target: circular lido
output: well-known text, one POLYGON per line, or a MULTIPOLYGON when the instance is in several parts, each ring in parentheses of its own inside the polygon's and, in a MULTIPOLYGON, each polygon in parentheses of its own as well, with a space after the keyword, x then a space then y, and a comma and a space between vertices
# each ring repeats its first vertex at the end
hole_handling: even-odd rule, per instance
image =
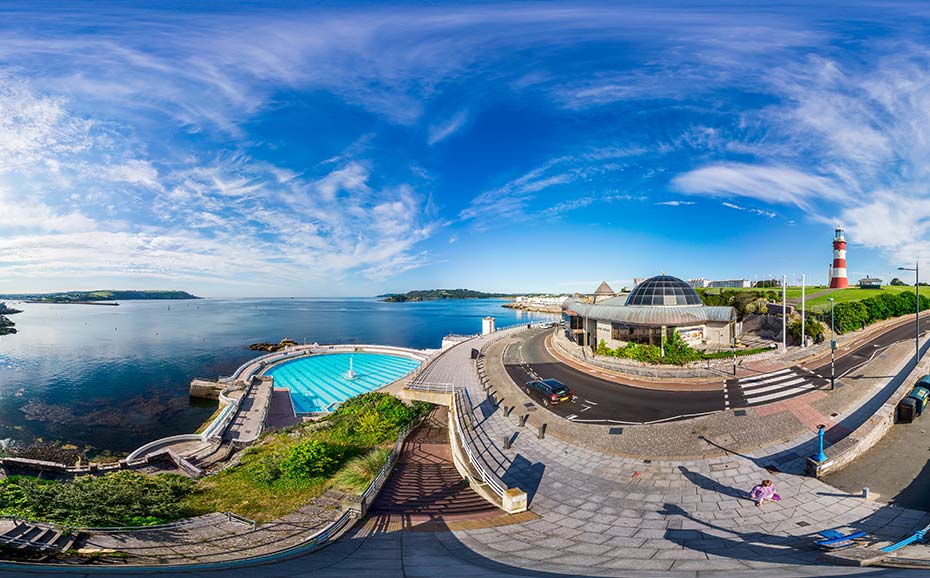
POLYGON ((354 396, 379 389, 406 376, 417 369, 422 364, 419 360, 404 356, 382 353, 361 352, 327 353, 305 356, 283 361, 267 368, 261 375, 274 377, 275 386, 289 389, 296 414, 315 414, 331 412, 341 403, 354 396))

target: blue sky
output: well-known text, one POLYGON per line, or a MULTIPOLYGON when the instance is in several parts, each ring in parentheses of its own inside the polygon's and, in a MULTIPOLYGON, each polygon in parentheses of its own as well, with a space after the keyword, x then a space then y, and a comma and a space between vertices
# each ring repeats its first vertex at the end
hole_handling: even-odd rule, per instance
POLYGON ((179 288, 216 296, 353 296, 431 287, 461 287, 512 292, 592 290, 603 278, 618 286, 662 271, 682 277, 759 278, 785 274, 824 283, 834 224, 848 229, 850 277, 887 276, 898 266, 926 258, 930 210, 930 10, 924 4, 741 6, 737 4, 609 3, 348 4, 228 3, 0 4, 0 292, 102 288, 179 288))

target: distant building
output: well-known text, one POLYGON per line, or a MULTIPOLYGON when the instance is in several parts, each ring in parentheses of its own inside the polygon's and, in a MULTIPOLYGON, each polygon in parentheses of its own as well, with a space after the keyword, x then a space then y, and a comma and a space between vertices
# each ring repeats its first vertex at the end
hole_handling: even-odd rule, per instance
POLYGON ((634 288, 640 284, 646 279, 641 277, 636 277, 633 279, 634 287, 634 288))
POLYGON ((860 289, 881 289, 882 283, 882 279, 878 278, 867 277, 858 280, 860 289))
POLYGON ((628 296, 615 297, 591 304, 578 299, 568 299, 563 306, 564 326, 570 337, 578 344, 595 348, 602 340, 608 348, 617 348, 629 342, 659 345, 673 332, 677 332, 683 340, 693 345, 715 348, 728 347, 738 335, 739 329, 736 319, 736 310, 729 306, 705 306, 692 286, 680 279, 665 275, 648 278, 638 284, 628 296))
POLYGON ((710 281, 707 287, 716 288, 746 288, 751 287, 751 282, 746 279, 734 279, 730 280, 710 281))
POLYGON ((698 288, 704 288, 708 287, 711 282, 709 280, 702 278, 698 278, 694 279, 689 279, 688 283, 691 287, 698 288))
POLYGON ((616 296, 616 292, 608 285, 606 281, 602 281, 602 283, 598 287, 593 294, 593 299, 594 303, 596 303, 612 298, 616 296))

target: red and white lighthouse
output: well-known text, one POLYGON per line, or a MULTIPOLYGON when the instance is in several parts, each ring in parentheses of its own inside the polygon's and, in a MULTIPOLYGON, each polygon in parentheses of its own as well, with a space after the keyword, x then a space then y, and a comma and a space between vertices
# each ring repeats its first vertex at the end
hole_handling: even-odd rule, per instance
POLYGON ((846 257, 846 242, 843 229, 838 226, 835 230, 835 234, 833 242, 833 264, 831 270, 830 288, 848 288, 848 283, 846 257))

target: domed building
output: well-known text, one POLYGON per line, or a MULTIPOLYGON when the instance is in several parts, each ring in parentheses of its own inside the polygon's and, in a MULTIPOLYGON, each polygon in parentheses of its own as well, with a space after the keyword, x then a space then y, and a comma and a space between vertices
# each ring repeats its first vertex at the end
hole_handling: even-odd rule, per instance
POLYGON ((620 347, 630 342, 660 345, 664 333, 667 339, 674 330, 688 343, 694 347, 716 349, 730 347, 738 336, 739 329, 734 308, 729 306, 705 306, 696 291, 686 282, 673 276, 659 275, 642 281, 626 296, 618 296, 591 304, 573 298, 567 300, 563 306, 563 319, 569 335, 576 343, 594 348, 602 341, 610 348, 620 347))

